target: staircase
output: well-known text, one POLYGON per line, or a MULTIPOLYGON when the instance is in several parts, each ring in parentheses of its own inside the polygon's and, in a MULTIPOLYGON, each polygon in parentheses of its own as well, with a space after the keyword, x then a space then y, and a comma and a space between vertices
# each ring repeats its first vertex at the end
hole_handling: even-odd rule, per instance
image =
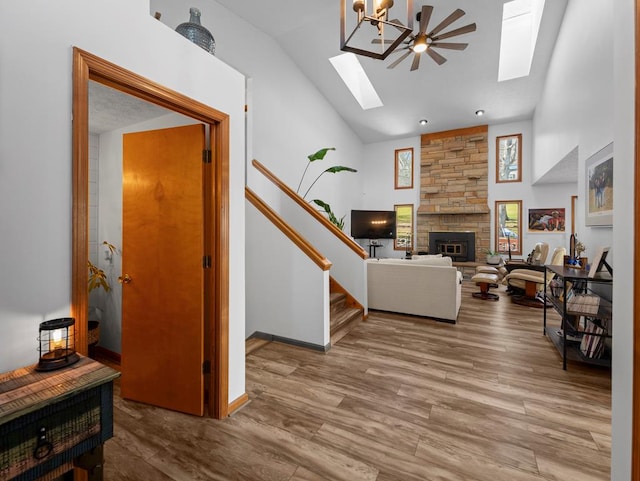
POLYGON ((340 292, 332 291, 330 294, 330 336, 331 344, 334 345, 360 323, 363 319, 364 310, 360 307, 351 307, 351 303, 347 294, 340 292))

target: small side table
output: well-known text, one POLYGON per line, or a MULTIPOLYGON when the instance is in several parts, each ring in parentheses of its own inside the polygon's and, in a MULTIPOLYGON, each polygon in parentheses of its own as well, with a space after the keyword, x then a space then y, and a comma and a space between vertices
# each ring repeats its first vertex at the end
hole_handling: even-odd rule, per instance
POLYGON ((80 360, 71 366, 50 372, 38 372, 35 365, 0 374, 0 480, 30 481, 45 476, 59 476, 76 467, 87 471, 89 481, 102 481, 102 447, 104 442, 113 436, 113 381, 120 373, 89 358, 80 355, 80 360))
POLYGON ((369 257, 371 258, 375 258, 376 256, 376 248, 381 247, 383 247, 382 244, 375 244, 371 243, 368 245, 369 249, 369 257), (372 253, 372 249, 373 251, 373 256, 372 253))

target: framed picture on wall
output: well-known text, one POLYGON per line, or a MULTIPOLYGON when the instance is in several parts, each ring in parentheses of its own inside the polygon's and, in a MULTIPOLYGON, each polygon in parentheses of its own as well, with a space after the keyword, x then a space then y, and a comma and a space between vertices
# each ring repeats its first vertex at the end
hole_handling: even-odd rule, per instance
POLYGON ((522 134, 512 134, 514 135, 500 136, 496 137, 496 183, 517 182, 522 182, 521 166, 522 148, 522 134))
POLYGON ((409 189, 413 188, 413 148, 395 149, 395 189, 409 189))
POLYGON ((585 225, 590 226, 611 226, 613 222, 613 143, 610 143, 587 159, 586 163, 585 196, 585 204, 586 208, 585 225))
POLYGON ((543 232, 548 233, 564 233, 566 228, 565 208, 546 208, 542 209, 528 209, 528 232, 533 233, 539 233, 543 232))

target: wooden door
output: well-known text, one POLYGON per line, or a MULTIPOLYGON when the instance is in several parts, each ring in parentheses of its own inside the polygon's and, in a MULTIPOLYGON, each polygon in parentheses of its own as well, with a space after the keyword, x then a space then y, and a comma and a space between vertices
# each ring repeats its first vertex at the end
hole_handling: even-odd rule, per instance
POLYGON ((205 147, 204 125, 198 125, 127 134, 123 135, 123 228, 122 261, 123 296, 122 303, 122 370, 121 397, 191 414, 203 415, 204 394, 203 362, 204 298, 203 251, 204 233, 202 152, 205 147))

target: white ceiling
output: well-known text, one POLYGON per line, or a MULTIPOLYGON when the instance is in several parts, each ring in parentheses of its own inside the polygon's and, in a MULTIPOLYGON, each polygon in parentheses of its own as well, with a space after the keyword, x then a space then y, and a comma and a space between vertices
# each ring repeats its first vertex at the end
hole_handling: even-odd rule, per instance
MULTIPOLYGON (((433 27, 458 7, 467 13, 444 31, 475 22, 478 30, 449 40, 470 43, 465 51, 439 50, 448 60, 441 67, 424 55, 418 71, 410 72, 411 57, 392 70, 385 68, 401 54, 393 53, 385 62, 359 56, 360 61, 384 103, 383 107, 364 111, 351 95, 327 59, 339 54, 339 32, 340 0, 215 0, 274 38, 365 143, 394 139, 482 124, 496 124, 531 118, 542 90, 546 72, 568 0, 546 0, 537 46, 529 76, 503 82, 497 82, 500 37, 503 0, 430 0, 426 2, 414 1, 414 11, 419 11, 424 3, 434 7, 429 27, 433 27), (474 116, 477 109, 485 109, 486 115, 481 118, 474 116), (426 126, 419 126, 418 121, 423 118, 429 121, 426 126)), ((90 132, 100 133, 166 114, 166 110, 91 82, 90 93, 90 132)), ((577 159, 569 155, 565 162, 537 182, 576 182, 577 159)), ((395 0, 398 11, 403 0, 395 0)), ((395 18, 393 7, 390 16, 395 18)))
MULTIPOLYGON (((339 54, 339 34, 340 0, 215 0, 227 8, 273 37, 322 93, 365 143, 487 123, 494 124, 531 118, 542 89, 547 68, 566 6, 567 0, 547 0, 531 71, 528 77, 501 82, 497 81, 503 0, 444 0, 414 1, 414 11, 418 12, 423 4, 433 5, 434 9, 429 26, 433 27, 458 7, 467 13, 444 31, 475 22, 478 30, 449 40, 469 42, 465 51, 438 50, 449 60, 440 66, 426 56, 422 57, 419 71, 410 72, 410 57, 392 70, 386 68, 400 54, 394 53, 384 61, 360 57, 361 62, 385 106, 367 111, 362 110, 335 72, 328 59, 339 54), (473 112, 484 108, 486 116, 479 120, 473 112), (430 122, 424 127, 419 126, 418 121, 424 117, 430 122)), ((396 6, 391 9, 391 17, 395 18, 394 9, 402 11, 403 0, 395 0, 396 6)), ((351 2, 347 0, 347 13, 353 14, 349 6, 351 2)), ((414 21, 414 33, 418 25, 414 21)))
POLYGON ((143 121, 169 114, 168 110, 130 95, 125 94, 121 92, 94 81, 89 81, 89 132, 93 134, 99 134, 139 123, 143 121))

